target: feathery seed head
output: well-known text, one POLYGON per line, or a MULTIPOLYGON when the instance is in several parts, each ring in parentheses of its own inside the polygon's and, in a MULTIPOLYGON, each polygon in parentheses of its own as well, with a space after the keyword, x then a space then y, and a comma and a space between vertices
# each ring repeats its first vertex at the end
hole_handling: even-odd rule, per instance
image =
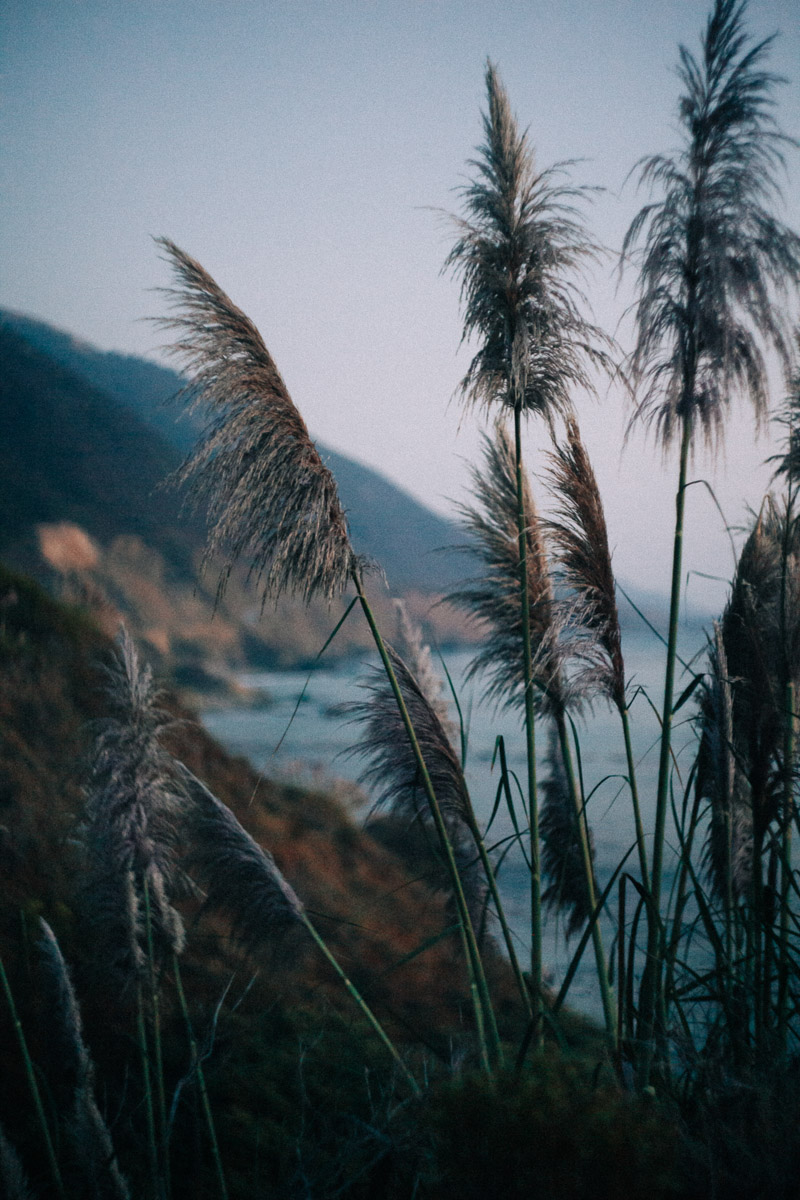
POLYGON ((70 1092, 69 1115, 67 1126, 76 1163, 83 1175, 87 1194, 102 1200, 129 1200, 129 1189, 119 1169, 108 1128, 97 1106, 94 1095, 94 1067, 84 1039, 79 1008, 69 971, 52 930, 44 920, 40 920, 42 939, 40 944, 52 994, 49 1010, 53 1017, 50 1028, 54 1041, 54 1058, 65 1077, 70 1092))
POLYGON ((709 647, 708 670, 698 698, 700 737, 696 786, 697 794, 710 803, 710 822, 705 851, 705 866, 714 891, 722 901, 729 894, 740 898, 748 895, 752 876, 753 825, 750 794, 742 763, 737 758, 734 731, 734 687, 737 682, 730 677, 722 625, 714 621, 714 637, 709 647))
POLYGON ((776 462, 775 477, 783 475, 791 491, 796 489, 800 483, 800 325, 795 331, 796 354, 793 365, 787 372, 786 385, 787 391, 782 410, 774 420, 785 427, 784 454, 773 456, 769 461, 776 462))
POLYGON ((409 617, 405 603, 402 599, 395 599, 394 604, 397 617, 396 650, 439 719, 448 736, 452 740, 454 732, 444 691, 442 680, 433 668, 430 646, 425 643, 420 626, 409 617))
POLYGON ((734 0, 716 0, 702 40, 701 60, 681 46, 679 74, 685 91, 679 104, 683 146, 671 155, 655 155, 638 163, 639 182, 663 195, 640 209, 623 240, 622 263, 636 255, 639 264, 638 297, 635 305, 636 343, 631 360, 631 378, 641 397, 633 417, 653 421, 665 446, 687 424, 691 433, 698 427, 710 444, 720 435, 725 408, 735 393, 750 399, 759 422, 767 408, 767 384, 763 348, 772 345, 786 365, 790 348, 782 303, 800 280, 800 238, 772 215, 771 203, 781 195, 775 175, 783 165, 783 150, 793 142, 780 132, 772 111, 774 86, 782 81, 762 66, 772 38, 752 45, 743 30, 744 4, 734 0))
POLYGON ((171 759, 158 740, 169 722, 160 708, 150 669, 141 662, 132 639, 123 628, 117 640, 117 653, 108 672, 108 694, 115 714, 98 724, 87 791, 83 837, 87 856, 87 878, 83 891, 84 901, 94 926, 103 962, 126 977, 142 968, 144 961, 145 887, 148 892, 154 941, 159 950, 179 953, 183 946, 183 923, 168 899, 178 880, 174 861, 175 823, 178 799, 170 774, 171 759))
POLYGON ((602 500, 591 464, 581 439, 577 423, 571 416, 567 421, 567 439, 550 454, 550 491, 556 501, 555 519, 547 520, 546 527, 560 570, 560 578, 572 591, 577 600, 577 614, 572 617, 587 635, 587 644, 582 647, 582 656, 587 664, 580 674, 582 686, 588 692, 599 690, 610 698, 621 710, 625 704, 625 675, 614 577, 602 500))
MULTIPOLYGON (((541 841, 542 874, 549 884, 542 894, 542 900, 550 907, 566 914, 567 920, 565 932, 568 938, 578 931, 590 916, 592 911, 586 881, 577 818, 568 785, 555 727, 551 724, 549 732, 547 758, 547 772, 540 784, 541 806, 539 825, 541 841)), ((589 833, 590 855, 594 859, 593 839, 589 833)))
POLYGON ((41 938, 40 947, 49 985, 50 998, 49 1011, 53 1017, 49 1030, 56 1040, 54 1060, 69 1079, 72 1093, 78 1087, 91 1086, 93 1078, 93 1067, 89 1053, 84 1041, 81 1017, 71 978, 56 938, 51 928, 44 920, 40 919, 41 938))
MULTIPOLYGON (((439 682, 431 668, 429 648, 422 641, 421 633, 400 609, 401 638, 414 663, 422 668, 421 679, 392 646, 386 646, 443 818, 470 914, 476 929, 480 926, 487 884, 473 838, 477 825, 462 768, 452 740, 453 732, 439 682)), ((348 705, 347 710, 363 727, 364 735, 351 749, 351 753, 363 755, 369 764, 360 777, 361 782, 375 791, 378 803, 389 807, 393 815, 430 833, 430 843, 435 846, 434 823, 413 750, 391 687, 384 673, 376 668, 367 685, 369 699, 348 705)), ((448 874, 443 872, 443 888, 449 891, 452 885, 448 874)))
POLYGON ((186 812, 192 835, 190 862, 198 871, 205 884, 207 908, 223 910, 231 919, 234 937, 250 952, 255 954, 268 942, 297 923, 303 911, 301 902, 278 868, 271 854, 260 846, 244 829, 231 811, 183 764, 177 763, 187 805, 186 812))
MULTIPOLYGON (((363 727, 364 735, 351 749, 351 753, 363 755, 370 764, 361 775, 360 781, 375 790, 378 803, 391 807, 393 813, 412 819, 428 820, 428 804, 412 747, 391 688, 382 671, 376 668, 366 686, 369 692, 369 699, 348 705, 347 712, 363 727)), ((469 799, 461 766, 435 698, 431 699, 396 650, 387 645, 387 651, 419 743, 420 749, 442 812, 447 819, 463 822, 468 812, 469 799)), ((439 707, 443 703, 439 694, 439 707)))
MULTIPOLYGON (((520 560, 518 530, 515 449, 502 422, 496 423, 494 440, 484 436, 485 471, 473 469, 473 488, 479 507, 461 506, 462 523, 484 564, 484 574, 450 595, 447 599, 487 624, 485 643, 470 665, 469 677, 483 672, 488 678, 486 696, 506 707, 524 707, 524 673, 522 652, 522 606, 520 594, 520 560)), ((569 691, 562 668, 564 654, 539 519, 526 477, 523 481, 530 627, 537 703, 544 707, 562 708, 579 697, 569 691)))
POLYGON ((589 190, 564 183, 568 162, 537 173, 526 135, 520 133, 495 67, 489 62, 486 73, 488 110, 483 119, 485 140, 471 164, 475 177, 463 190, 464 218, 455 220, 459 236, 444 265, 460 276, 465 339, 475 336, 481 344, 460 387, 467 400, 487 406, 497 403, 521 411, 540 413, 549 423, 555 414, 569 411, 571 390, 576 386, 592 391, 590 367, 610 368, 609 339, 580 315, 585 301, 574 280, 576 270, 599 255, 578 218, 577 203, 586 199, 589 190))
POLYGON ((177 482, 187 484, 190 502, 206 505, 210 530, 206 559, 219 553, 225 562, 217 593, 222 595, 235 561, 245 556, 265 602, 287 591, 308 601, 316 595, 330 599, 345 589, 352 571, 364 568, 353 552, 334 477, 324 463, 256 327, 199 264, 166 238, 158 240, 179 282, 175 289, 165 289, 177 314, 157 322, 162 328, 179 331, 179 338, 169 349, 188 366, 192 378, 187 389, 192 408, 204 414, 207 427, 196 449, 177 474, 177 482))
POLYGON ((712 820, 706 852, 706 865, 715 888, 723 895, 730 858, 735 894, 746 895, 751 877, 754 837, 761 837, 781 814, 783 783, 784 692, 786 682, 800 683, 800 527, 768 497, 742 550, 727 605, 709 653, 709 674, 699 698, 700 747, 697 785, 700 795, 710 802, 712 820))

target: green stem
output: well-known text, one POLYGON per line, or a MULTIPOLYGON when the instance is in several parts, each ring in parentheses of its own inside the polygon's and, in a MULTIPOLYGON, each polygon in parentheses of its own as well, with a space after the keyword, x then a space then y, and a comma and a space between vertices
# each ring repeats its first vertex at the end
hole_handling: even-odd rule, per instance
POLYGON ((754 794, 752 800, 754 834, 753 840, 752 891, 753 930, 753 972, 754 1018, 756 1054, 760 1059, 764 1046, 765 1015, 763 1009, 764 941, 763 936, 765 932, 764 917, 762 861, 763 851, 763 834, 758 828, 759 813, 754 794))
POLYGON ((148 1154, 153 1200, 160 1200, 161 1188, 159 1175, 150 1064, 146 1033, 143 990, 141 980, 137 978, 137 1031, 140 1053, 146 1117, 148 1154))
POLYGON ((493 868, 484 842, 476 823, 470 821, 470 829, 477 848, 500 923, 508 955, 520 993, 528 1020, 532 1020, 533 1012, 529 990, 525 982, 515 950, 512 937, 499 893, 493 868))
POLYGON ((531 877, 530 909, 531 925, 531 986, 535 1027, 535 1044, 541 1045, 543 1032, 542 1013, 543 999, 541 871, 536 761, 532 647, 530 627, 530 604, 527 565, 527 549, 528 531, 526 527, 521 436, 521 406, 515 405, 514 414, 520 599, 521 609, 527 774, 531 877))
POLYGON ((629 712, 627 706, 623 704, 619 709, 623 730, 627 763, 628 777, 634 815, 637 845, 641 879, 644 888, 649 891, 650 885, 644 833, 641 813, 630 729, 629 712))
POLYGON ((1 959, 0 961, 0 978, 10 1011, 15 1032, 25 1066, 26 1076, 45 1145, 49 1165, 59 1197, 66 1200, 66 1195, 44 1110, 32 1060, 28 1050, 27 1043, 17 1011, 8 979, 1 959))
POLYGON ((380 1023, 359 992, 331 952, 304 911, 300 911, 300 919, 323 955, 343 982, 346 989, 403 1073, 415 1096, 422 1095, 419 1086, 380 1023))
POLYGON ((486 1036, 491 1040, 491 1053, 487 1056, 501 1066, 503 1057, 496 1021, 485 975, 454 854, 437 798, 397 679, 358 574, 354 570, 353 579, 360 602, 377 648, 408 736, 451 880, 460 923, 463 928, 468 954, 468 968, 478 991, 484 1011, 485 1034, 478 1033, 479 1038, 486 1036))
POLYGON ((192 1063, 197 1076, 203 1110, 209 1134, 221 1200, 228 1200, 228 1192, 209 1098, 202 1064, 190 1017, 181 977, 177 955, 173 955, 173 968, 179 1002, 186 1027, 192 1063))
POLYGON ((642 979, 640 1040, 643 1046, 640 1079, 643 1086, 647 1085, 652 1060, 654 1020, 660 988, 663 951, 661 940, 660 907, 667 808, 671 759, 671 734, 681 581, 686 480, 691 431, 691 420, 685 415, 682 419, 679 478, 676 500, 676 516, 673 553, 669 623, 656 806, 651 885, 652 908, 648 912, 647 959, 642 979))
MULTIPOLYGON (((577 782, 563 713, 556 713, 556 723, 568 787, 574 810, 587 892, 589 912, 593 913, 597 903, 593 869, 587 831, 586 815, 577 782)), ((608 1043, 612 1053, 616 1053, 617 1043, 617 1017, 613 993, 608 974, 608 967, 603 945, 599 916, 592 924, 591 933, 608 1043)))
POLYGON ((788 599, 789 547, 794 534, 793 510, 795 495, 792 478, 790 476, 783 533, 780 606, 781 644, 783 652, 784 699, 783 732, 783 824, 781 847, 781 878, 778 979, 778 1042, 784 1057, 786 1052, 789 1015, 789 944, 792 830, 792 812, 794 805, 795 707, 795 690, 788 657, 787 605, 788 599))
POLYGON ((788 680, 786 688, 784 739, 784 804, 781 867, 780 946, 779 957, 778 1012, 779 1045, 784 1056, 786 1052, 789 1013, 789 947, 792 840, 792 829, 791 812, 793 804, 794 738, 794 684, 788 680))

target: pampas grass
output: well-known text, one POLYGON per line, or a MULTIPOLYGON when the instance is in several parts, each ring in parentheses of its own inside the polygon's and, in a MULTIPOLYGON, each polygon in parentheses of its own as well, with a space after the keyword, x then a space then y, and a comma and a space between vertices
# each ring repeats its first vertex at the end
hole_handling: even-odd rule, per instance
POLYGON ((246 553, 265 600, 287 590, 308 601, 318 594, 330 599, 352 581, 395 697, 451 874, 473 972, 481 974, 479 954, 438 803, 404 699, 363 587, 364 562, 352 549, 333 477, 322 461, 255 326, 233 303, 199 264, 166 239, 159 240, 181 285, 167 292, 178 314, 159 323, 184 334, 171 349, 194 369, 190 389, 197 403, 212 413, 205 437, 179 474, 178 482, 187 483, 194 498, 207 500, 211 531, 208 552, 220 551, 226 559, 218 588, 223 591, 235 560, 246 553))
MULTIPOLYGON (((579 931, 591 915, 594 908, 587 885, 581 842, 581 833, 562 756, 557 729, 551 724, 549 732, 545 774, 539 784, 541 807, 539 824, 542 852, 542 875, 549 885, 541 892, 544 904, 566 916, 565 932, 567 939, 579 931)), ((589 834, 589 848, 592 862, 594 858, 593 842, 589 834)))
POLYGON ((560 573, 560 581, 570 589, 568 620, 575 624, 582 635, 579 655, 574 656, 571 665, 574 674, 578 663, 580 690, 589 696, 599 692, 615 705, 621 718, 636 830, 641 879, 649 887, 649 875, 630 730, 625 673, 615 582, 603 505, 596 479, 575 418, 566 421, 566 441, 556 446, 550 456, 549 485, 555 504, 554 516, 546 522, 546 528, 560 573))
POLYGON ((546 528, 559 570, 560 579, 571 591, 571 616, 589 636, 589 645, 583 648, 583 657, 589 665, 583 674, 584 686, 588 695, 598 692, 605 694, 621 711, 625 706, 625 676, 615 584, 603 505, 597 483, 575 419, 569 416, 566 423, 566 439, 549 454, 549 485, 555 504, 554 516, 546 521, 546 528))
POLYGON ((295 893, 280 872, 271 856, 246 832, 234 816, 183 763, 176 764, 188 804, 187 821, 197 843, 191 859, 202 871, 209 889, 206 903, 222 909, 230 917, 235 936, 251 951, 256 951, 292 923, 303 925, 392 1057, 415 1095, 419 1095, 419 1086, 381 1024, 320 936, 295 893))
POLYGON ((119 1168, 108 1128, 97 1106, 94 1091, 94 1066, 84 1040, 80 1013, 70 975, 53 932, 45 921, 40 920, 42 939, 40 945, 52 992, 49 1008, 54 1018, 58 1064, 67 1075, 72 1095, 71 1110, 66 1119, 74 1156, 87 1194, 98 1200, 128 1200, 130 1192, 119 1168))
POLYGON ((252 954, 300 921, 303 911, 300 901, 279 870, 273 858, 244 829, 230 810, 210 792, 208 788, 181 763, 176 766, 188 802, 184 815, 192 840, 189 862, 192 869, 198 873, 206 889, 205 904, 212 909, 221 909, 229 916, 234 937, 252 954))
MULTIPOLYGON (((468 548, 482 560, 483 573, 449 595, 448 600, 468 613, 485 626, 486 636, 470 665, 468 679, 480 675, 486 679, 486 697, 504 708, 525 706, 526 682, 521 648, 523 637, 523 611, 520 594, 520 557, 517 530, 517 490, 514 446, 503 423, 497 422, 493 438, 483 437, 484 470, 472 469, 473 489, 477 505, 460 505, 462 525, 470 540, 468 548)), ((538 710, 562 709, 579 697, 568 692, 563 671, 564 651, 539 519, 527 478, 523 490, 524 521, 527 558, 528 625, 531 642, 534 692, 533 701, 538 710)))
POLYGON ((169 774, 170 759, 159 740, 170 722, 159 706, 151 669, 142 663, 131 637, 123 630, 117 640, 117 652, 107 672, 107 693, 113 715, 97 724, 87 791, 83 837, 87 861, 86 878, 82 893, 86 914, 91 922, 104 965, 122 987, 145 968, 147 953, 145 890, 146 884, 152 929, 158 954, 180 953, 184 939, 183 922, 169 897, 181 888, 181 878, 174 861, 175 821, 179 797, 169 774))
POLYGON ((591 366, 608 366, 606 335, 581 315, 585 300, 575 281, 576 271, 599 257, 599 248, 590 240, 579 218, 579 205, 591 195, 590 189, 567 183, 569 162, 538 171, 526 133, 520 133, 495 65, 489 62, 485 71, 488 108, 483 118, 484 139, 471 163, 473 178, 461 191, 465 217, 455 220, 457 239, 444 264, 460 277, 465 340, 476 338, 481 344, 460 387, 466 400, 490 408, 496 405, 543 416, 547 421, 570 411, 572 391, 592 391, 591 366))
POLYGON ((308 601, 317 595, 329 600, 343 591, 359 562, 351 546, 344 513, 333 476, 323 462, 273 360, 254 324, 230 299, 201 265, 166 238, 157 239, 176 277, 177 286, 165 291, 176 314, 157 323, 180 336, 168 349, 192 371, 187 391, 193 410, 202 412, 206 420, 204 436, 177 476, 177 483, 186 484, 191 501, 207 506, 210 534, 206 558, 220 555, 224 564, 218 590, 223 592, 235 560, 246 555, 264 602, 287 591, 308 601))
POLYGON ((756 42, 749 38, 744 25, 745 4, 735 0, 715 0, 703 33, 699 58, 681 46, 678 73, 683 89, 679 104, 681 147, 671 154, 649 156, 638 163, 639 181, 657 194, 635 217, 624 239, 621 262, 638 264, 635 343, 629 370, 638 398, 634 418, 655 423, 658 438, 665 447, 679 439, 680 445, 670 608, 652 866, 648 956, 642 995, 644 1041, 651 1040, 661 984, 658 917, 660 906, 671 758, 671 732, 682 566, 684 509, 690 448, 699 434, 711 445, 718 445, 730 399, 738 395, 749 400, 760 423, 767 410, 766 349, 773 349, 786 365, 790 354, 785 303, 800 281, 800 238, 773 215, 784 151, 791 142, 780 130, 773 113, 775 87, 781 80, 764 65, 772 39, 756 42))

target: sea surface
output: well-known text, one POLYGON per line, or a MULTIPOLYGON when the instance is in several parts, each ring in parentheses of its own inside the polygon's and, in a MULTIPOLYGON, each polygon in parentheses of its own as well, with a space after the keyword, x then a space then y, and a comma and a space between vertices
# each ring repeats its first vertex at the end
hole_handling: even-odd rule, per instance
MULTIPOLYGON (((337 789, 357 805, 358 816, 367 821, 373 805, 368 792, 360 799, 355 785, 366 763, 350 752, 360 730, 341 710, 342 705, 365 698, 364 683, 373 676, 377 659, 366 657, 311 672, 269 671, 240 675, 240 683, 264 695, 264 703, 246 707, 229 706, 205 712, 202 719, 209 731, 234 753, 243 755, 266 774, 337 789)), ((602 702, 575 721, 580 765, 594 843, 597 878, 602 889, 635 841, 622 730, 618 714, 602 702)), ((504 738, 509 768, 524 786, 526 775, 524 734, 518 712, 498 710, 482 700, 480 682, 464 682, 473 651, 459 650, 443 656, 460 704, 467 741, 466 775, 476 813, 486 828, 494 811, 500 773, 497 762, 491 767, 498 735, 504 738)), ((664 645, 644 627, 625 634, 624 642, 633 742, 644 827, 649 836, 654 826, 659 719, 663 695, 664 645)), ((495 812, 485 840, 501 861, 498 877, 500 892, 523 966, 528 959, 530 944, 529 873, 504 800, 495 812)), ((674 717, 674 796, 680 805, 692 761, 695 739, 691 721, 696 706, 690 698, 674 717)), ((563 921, 552 912, 546 916, 543 951, 544 964, 556 987, 561 983, 579 939, 565 940, 563 921)), ((569 1004, 590 1015, 602 1016, 590 941, 569 991, 569 1004)), ((678 652, 697 671, 703 671, 705 635, 697 625, 683 628, 678 652)), ((666 895, 673 881, 676 835, 670 819, 663 888, 666 895)), ((547 738, 544 723, 538 723, 537 750, 540 772, 544 772, 547 738)), ((676 701, 693 677, 679 668, 675 688, 676 701)), ((634 848, 623 868, 638 878, 637 854, 634 848)), ((609 920, 603 930, 607 955, 614 934, 609 920)), ((619 891, 615 886, 608 902, 613 915, 619 891)), ((634 892, 628 889, 628 917, 635 904, 634 892)), ((525 825, 519 804, 518 822, 525 825)))

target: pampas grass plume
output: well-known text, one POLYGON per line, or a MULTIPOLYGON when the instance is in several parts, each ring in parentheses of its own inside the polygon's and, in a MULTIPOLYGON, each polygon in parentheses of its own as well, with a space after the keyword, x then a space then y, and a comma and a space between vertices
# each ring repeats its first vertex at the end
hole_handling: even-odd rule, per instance
POLYGON ((224 563, 217 594, 223 593, 235 561, 245 555, 265 601, 287 591, 309 601, 314 595, 330 599, 345 589, 352 572, 362 565, 353 552, 334 477, 323 461, 256 326, 230 299, 201 265, 166 238, 157 240, 176 277, 177 287, 164 289, 176 314, 156 323, 179 336, 168 349, 190 369, 190 382, 186 390, 193 410, 202 412, 207 422, 201 440, 176 477, 178 483, 187 484, 190 503, 206 505, 210 531, 206 559, 220 554, 224 563))
POLYGON ((188 857, 206 886, 206 907, 223 910, 231 919, 234 937, 250 952, 256 952, 270 939, 284 932, 303 917, 303 905, 278 868, 271 854, 262 848, 242 826, 232 812, 182 762, 176 764, 187 802, 186 815, 193 846, 188 857))

